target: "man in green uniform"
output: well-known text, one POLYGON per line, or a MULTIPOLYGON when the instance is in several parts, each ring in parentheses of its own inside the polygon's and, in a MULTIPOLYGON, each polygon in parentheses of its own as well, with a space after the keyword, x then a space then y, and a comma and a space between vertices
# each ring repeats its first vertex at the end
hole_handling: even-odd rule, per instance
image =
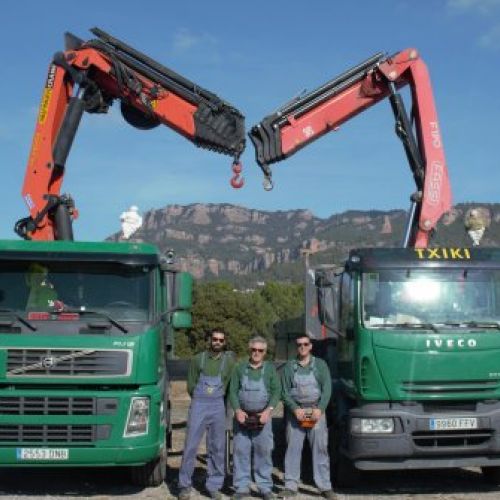
POLYGON ((220 491, 224 481, 225 451, 225 409, 224 398, 229 382, 234 363, 233 356, 224 351, 226 336, 222 330, 216 329, 211 332, 209 349, 198 354, 191 361, 188 373, 187 388, 192 400, 189 412, 184 450, 179 476, 179 500, 186 500, 190 498, 192 479, 198 447, 206 430, 207 436, 207 476, 206 487, 211 497, 217 499, 222 498, 220 491))
POLYGON ((250 494, 251 474, 253 461, 253 467, 255 482, 263 498, 267 500, 274 497, 272 491, 273 486, 272 477, 272 452, 274 444, 272 429, 272 412, 279 402, 281 395, 281 388, 279 378, 273 364, 264 360, 267 349, 267 342, 265 338, 258 336, 251 339, 249 343, 250 358, 237 364, 232 374, 229 391, 229 400, 235 412, 233 450, 233 484, 235 491, 233 498, 238 499, 244 498, 250 494))
POLYGON ((30 290, 26 307, 27 310, 35 310, 46 311, 52 308, 54 308, 57 300, 57 294, 52 284, 48 278, 49 271, 47 267, 41 264, 35 262, 30 264, 26 277, 26 283, 29 289, 30 290))
POLYGON ((307 437, 312 451, 313 474, 315 483, 325 498, 334 499, 330 477, 330 467, 328 449, 328 429, 326 423, 325 412, 331 396, 331 376, 327 365, 324 360, 315 357, 311 354, 312 346, 311 340, 305 334, 296 339, 297 357, 289 361, 283 369, 282 378, 282 392, 284 404, 287 411, 287 449, 285 457, 285 489, 280 496, 285 497, 291 497, 296 496, 300 479, 301 460, 304 438, 307 437))

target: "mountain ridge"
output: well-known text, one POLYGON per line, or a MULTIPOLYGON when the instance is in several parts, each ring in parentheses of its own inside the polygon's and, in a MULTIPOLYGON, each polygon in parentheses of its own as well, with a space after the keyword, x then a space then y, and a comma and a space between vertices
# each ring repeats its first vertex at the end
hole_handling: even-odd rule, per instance
MULTIPOLYGON (((305 254, 314 263, 332 262, 337 263, 344 259, 351 248, 372 246, 385 247, 400 246, 406 220, 406 211, 401 209, 385 210, 360 210, 352 209, 323 218, 316 216, 308 209, 265 211, 227 203, 215 204, 194 203, 187 205, 168 205, 162 208, 149 210, 143 214, 143 226, 133 234, 132 239, 156 244, 162 252, 174 249, 181 269, 191 272, 197 279, 228 279, 232 281, 248 282, 273 278, 295 280, 300 276, 305 254)), ((432 241, 432 246, 471 246, 472 242, 466 233, 463 222, 466 211, 473 207, 482 207, 489 215, 491 222, 481 242, 481 246, 500 246, 500 204, 471 203, 458 204, 439 222, 435 236, 432 241)), ((107 238, 116 241, 121 239, 121 232, 107 238)))

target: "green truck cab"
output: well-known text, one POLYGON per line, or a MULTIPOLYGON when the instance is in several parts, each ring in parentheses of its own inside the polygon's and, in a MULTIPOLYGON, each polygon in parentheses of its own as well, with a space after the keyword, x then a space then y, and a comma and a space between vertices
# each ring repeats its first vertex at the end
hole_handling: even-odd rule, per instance
POLYGON ((314 338, 316 351, 329 363, 334 384, 334 393, 329 411, 332 463, 337 485, 348 485, 358 479, 360 470, 395 470, 479 466, 488 479, 500 482, 500 249, 472 248, 378 249, 352 250, 345 265, 339 272, 328 266, 308 270, 306 330, 314 338))
POLYGON ((0 241, 0 464, 6 466, 129 466, 133 483, 143 486, 158 485, 164 480, 170 424, 169 419, 168 358, 172 351, 174 329, 190 327, 192 277, 188 274, 179 272, 161 258, 155 246, 141 243, 50 241, 0 241))

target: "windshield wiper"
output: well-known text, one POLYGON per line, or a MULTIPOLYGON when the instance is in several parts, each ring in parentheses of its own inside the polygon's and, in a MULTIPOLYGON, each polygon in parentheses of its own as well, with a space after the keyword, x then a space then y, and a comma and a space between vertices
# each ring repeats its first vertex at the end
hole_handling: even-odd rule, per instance
POLYGON ((114 319, 106 313, 100 311, 84 309, 70 309, 66 308, 60 311, 51 311, 51 314, 63 314, 67 313, 71 314, 88 315, 96 315, 104 318, 110 322, 113 325, 124 333, 128 333, 130 331, 126 327, 114 319))
POLYGON ((422 329, 431 330, 439 334, 438 328, 432 323, 419 323, 405 322, 403 323, 386 323, 375 326, 379 327, 404 328, 418 329, 422 329))
POLYGON ((495 328, 500 330, 500 322, 496 321, 476 321, 472 320, 474 321, 469 321, 463 322, 460 324, 467 327, 478 328, 495 328))
POLYGON ((406 322, 402 324, 408 328, 418 328, 422 329, 431 330, 437 333, 439 333, 439 331, 436 325, 432 323, 426 322, 428 323, 418 323, 406 322))
POLYGON ((18 321, 33 331, 37 331, 37 327, 18 314, 17 312, 12 309, 6 308, 2 309, 0 309, 0 314, 8 314, 14 317, 18 321))

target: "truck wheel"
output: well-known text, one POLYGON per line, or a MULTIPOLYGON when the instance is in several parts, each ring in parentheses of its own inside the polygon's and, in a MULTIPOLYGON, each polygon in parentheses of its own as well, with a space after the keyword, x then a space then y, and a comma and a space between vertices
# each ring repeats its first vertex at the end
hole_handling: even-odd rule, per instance
POLYGON ((334 435, 330 441, 331 451, 330 455, 331 457, 331 469, 332 483, 334 487, 347 488, 353 487, 359 485, 362 479, 362 474, 346 456, 341 452, 338 431, 335 438, 335 432, 331 433, 334 435))
POLYGON ((342 488, 350 488, 359 485, 361 481, 361 473, 346 456, 340 453, 335 457, 334 455, 332 466, 333 485, 342 488))
POLYGON ((134 485, 142 487, 156 487, 161 485, 165 481, 167 461, 167 451, 166 444, 165 442, 160 455, 151 461, 141 466, 137 466, 131 467, 131 480, 134 485))
POLYGON ((500 485, 500 466, 492 466, 488 467, 481 467, 481 471, 483 475, 484 480, 490 484, 496 485, 496 486, 500 485))

